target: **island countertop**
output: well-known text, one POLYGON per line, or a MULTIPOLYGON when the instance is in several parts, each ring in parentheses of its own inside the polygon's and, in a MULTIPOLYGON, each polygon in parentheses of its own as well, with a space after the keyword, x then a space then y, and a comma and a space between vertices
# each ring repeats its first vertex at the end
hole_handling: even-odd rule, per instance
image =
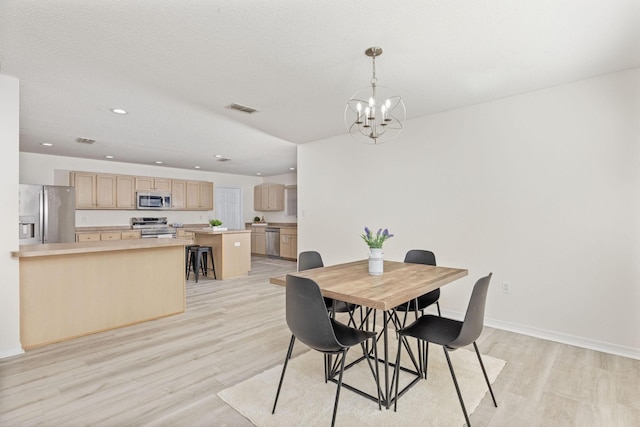
POLYGON ((19 258, 79 254, 86 253, 115 251, 137 249, 144 249, 162 247, 183 246, 192 244, 194 242, 189 239, 163 239, 144 239, 105 241, 77 242, 25 245, 21 245, 18 251, 11 252, 11 256, 19 258))
POLYGON ((208 226, 204 228, 184 228, 185 231, 194 233, 199 234, 218 235, 216 234, 230 234, 247 233, 251 233, 253 230, 240 229, 219 231, 221 230, 214 230, 208 226))

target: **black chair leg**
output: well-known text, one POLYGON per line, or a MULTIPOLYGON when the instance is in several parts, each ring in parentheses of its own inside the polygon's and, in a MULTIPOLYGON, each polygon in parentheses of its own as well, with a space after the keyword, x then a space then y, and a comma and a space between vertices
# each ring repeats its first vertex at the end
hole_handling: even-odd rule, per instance
POLYGON ((440 308, 439 301, 436 301, 436 305, 438 313, 438 316, 442 317, 441 316, 441 312, 440 308))
POLYGON ((342 357, 339 377, 337 387, 335 400, 333 413, 331 426, 334 427, 337 413, 339 398, 344 370, 346 358, 346 356, 348 349, 344 349, 342 353, 342 357))
POLYGON ((474 348, 481 366, 484 377, 489 389, 494 405, 496 408, 498 406, 493 392, 492 387, 487 375, 478 347, 475 341, 473 342, 474 348))
POLYGON ((275 412, 276 407, 279 395, 283 381, 288 362, 291 356, 293 347, 294 347, 295 337, 296 336, 292 335, 286 358, 284 363, 283 368, 276 395, 272 411, 272 414, 276 413, 275 412))
POLYGON ((447 348, 443 346, 443 347, 452 378, 455 386, 456 390, 464 415, 466 421, 467 427, 471 427, 471 426, 461 393, 454 371, 447 348))
POLYGON ((424 341, 423 346, 424 344, 424 377, 425 381, 427 379, 428 365, 428 359, 429 343, 428 341, 424 341))

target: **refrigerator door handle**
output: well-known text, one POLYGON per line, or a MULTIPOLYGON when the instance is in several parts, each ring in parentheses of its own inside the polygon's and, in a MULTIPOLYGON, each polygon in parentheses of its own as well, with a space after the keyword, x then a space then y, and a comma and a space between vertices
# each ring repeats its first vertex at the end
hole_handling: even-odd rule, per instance
POLYGON ((40 199, 40 212, 41 216, 40 221, 41 228, 42 238, 43 243, 47 243, 48 239, 47 232, 49 215, 48 208, 49 203, 45 202, 48 200, 48 192, 46 188, 43 188, 42 196, 40 199))

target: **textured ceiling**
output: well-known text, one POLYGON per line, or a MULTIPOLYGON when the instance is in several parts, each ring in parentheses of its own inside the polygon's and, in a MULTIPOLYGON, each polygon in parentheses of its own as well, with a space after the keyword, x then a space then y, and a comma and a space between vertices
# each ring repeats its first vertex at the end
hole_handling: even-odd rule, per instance
POLYGON ((20 78, 20 151, 100 159, 112 154, 116 161, 151 164, 158 160, 171 167, 191 169, 197 164, 204 170, 249 175, 286 173, 296 164, 296 145, 346 133, 343 122, 344 105, 349 97, 369 83, 372 63, 363 53, 370 46, 383 46, 384 54, 376 61, 378 82, 403 96, 409 119, 630 68, 640 66, 640 0, 542 0, 532 1, 484 0, 435 1, 427 0, 380 1, 226 0, 103 0, 81 1, 4 0, 0 2, 0 73, 20 78), (234 102, 257 108, 260 112, 249 115, 224 108, 234 102), (80 136, 97 140, 89 147, 74 141, 80 136), (122 117, 109 112, 115 106, 130 112, 122 117), (233 159, 227 162, 216 162, 215 153, 233 159), (41 147, 42 142, 54 143, 54 147, 41 147))

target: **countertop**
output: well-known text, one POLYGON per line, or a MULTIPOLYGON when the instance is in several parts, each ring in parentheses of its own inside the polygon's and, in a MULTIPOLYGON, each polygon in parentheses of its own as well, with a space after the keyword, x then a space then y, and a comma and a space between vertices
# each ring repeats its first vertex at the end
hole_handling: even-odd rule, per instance
POLYGON ((297 229, 297 223, 270 223, 266 222, 268 223, 245 223, 245 227, 248 229, 251 229, 251 227, 259 227, 280 228, 293 228, 297 229), (253 224, 257 224, 258 225, 253 225, 253 224))
POLYGON ((184 230, 188 232, 192 232, 198 234, 231 234, 246 233, 250 233, 253 231, 251 230, 230 230, 218 231, 207 227, 202 227, 204 228, 184 228, 184 230))
POLYGON ((160 247, 183 246, 193 244, 192 239, 155 239, 141 239, 125 240, 64 243, 39 244, 31 245, 21 245, 19 250, 11 252, 11 255, 18 258, 77 254, 99 252, 155 248, 160 247))

